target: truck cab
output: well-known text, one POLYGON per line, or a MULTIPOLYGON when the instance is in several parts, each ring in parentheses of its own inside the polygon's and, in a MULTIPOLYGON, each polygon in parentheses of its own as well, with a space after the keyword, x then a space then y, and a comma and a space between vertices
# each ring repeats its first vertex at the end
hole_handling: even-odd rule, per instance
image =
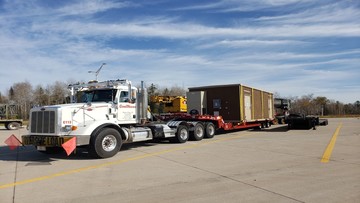
POLYGON ((31 109, 30 113, 29 128, 28 134, 22 136, 22 142, 26 145, 33 145, 40 151, 47 153, 53 151, 62 150, 62 145, 74 137, 76 138, 76 146, 88 146, 89 151, 94 157, 101 158, 105 158, 113 156, 120 150, 122 143, 126 143, 150 140, 157 138, 174 138, 179 142, 186 142, 189 135, 188 123, 181 121, 166 123, 151 122, 149 118, 146 87, 145 89, 143 82, 140 88, 133 87, 130 81, 126 80, 110 80, 108 81, 69 85, 71 93, 71 104, 64 104, 38 107, 31 109))
POLYGON ((112 104, 110 107, 111 115, 117 119, 118 124, 136 124, 136 96, 137 88, 131 87, 130 93, 131 97, 129 94, 129 88, 126 86, 119 86, 115 87, 96 89, 89 89, 81 90, 77 92, 77 102, 84 103, 95 103, 104 102, 112 104))

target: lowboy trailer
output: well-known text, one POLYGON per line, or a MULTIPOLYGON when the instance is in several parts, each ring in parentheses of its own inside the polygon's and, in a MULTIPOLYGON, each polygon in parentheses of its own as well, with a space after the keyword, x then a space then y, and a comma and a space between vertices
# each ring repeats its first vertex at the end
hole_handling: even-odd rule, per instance
POLYGON ((219 131, 229 131, 242 129, 257 128, 257 129, 266 128, 273 124, 274 120, 273 96, 271 93, 240 84, 229 84, 227 85, 219 85, 199 87, 191 87, 187 93, 187 99, 188 113, 168 113, 157 116, 160 120, 173 120, 178 121, 182 120, 199 122, 205 126, 205 131, 209 131, 209 129, 214 129, 215 133, 219 131))

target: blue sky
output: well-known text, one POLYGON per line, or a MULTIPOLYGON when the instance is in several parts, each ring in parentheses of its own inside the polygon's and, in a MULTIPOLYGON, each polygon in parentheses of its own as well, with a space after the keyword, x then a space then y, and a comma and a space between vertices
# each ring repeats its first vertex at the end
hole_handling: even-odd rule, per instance
POLYGON ((360 0, 320 0, 205 0, 201 1, 187 0, 178 1, 170 0, 105 1, 95 0, 78 1, 34 0, 0 0, 0 90, 4 95, 13 83, 28 81, 34 86, 52 84, 56 81, 87 81, 95 78, 94 74, 89 74, 88 70, 97 70, 102 63, 107 63, 98 75, 99 80, 127 78, 137 85, 143 79, 148 86, 153 83, 161 87, 192 87, 210 85, 239 83, 279 94, 284 97, 312 94, 347 103, 352 103, 360 99, 360 0))

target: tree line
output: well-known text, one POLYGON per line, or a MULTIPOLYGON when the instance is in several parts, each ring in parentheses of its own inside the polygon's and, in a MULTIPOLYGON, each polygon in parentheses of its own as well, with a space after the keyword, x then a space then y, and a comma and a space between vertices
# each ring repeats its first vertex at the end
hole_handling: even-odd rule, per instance
MULTIPOLYGON (((18 117, 24 119, 28 119, 30 109, 34 106, 40 106, 70 103, 70 92, 68 89, 68 83, 56 81, 52 84, 44 86, 40 85, 33 87, 29 82, 25 81, 25 82, 14 83, 5 94, 0 93, 0 104, 16 104, 19 108, 18 117)), ((298 97, 287 98, 291 100, 291 107, 290 111, 296 113, 301 113, 309 115, 346 115, 360 115, 360 101, 356 101, 353 103, 346 104, 320 96, 316 97, 312 94, 311 94, 298 97)), ((185 96, 187 90, 184 88, 176 86, 170 87, 161 87, 152 83, 148 88, 149 96, 153 95, 172 96, 185 96)))
POLYGON ((14 83, 4 95, 0 93, 0 104, 14 104, 18 106, 18 117, 24 119, 28 119, 30 110, 34 106, 41 106, 59 104, 68 103, 69 99, 70 93, 67 88, 69 86, 63 82, 57 81, 50 85, 45 86, 39 85, 34 87, 27 81, 24 82, 14 83))
POLYGON ((333 116, 356 115, 360 115, 360 102, 359 100, 352 103, 345 104, 341 102, 329 99, 325 97, 321 96, 316 97, 312 94, 304 95, 305 96, 289 98, 291 101, 291 105, 290 112, 306 114, 307 115, 333 116))

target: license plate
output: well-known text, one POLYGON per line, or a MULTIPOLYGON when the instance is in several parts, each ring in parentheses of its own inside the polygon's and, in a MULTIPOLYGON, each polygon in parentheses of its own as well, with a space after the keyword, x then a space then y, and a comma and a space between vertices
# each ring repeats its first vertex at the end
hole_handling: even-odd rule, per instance
POLYGON ((46 151, 46 147, 44 146, 37 146, 37 150, 40 151, 46 151))
POLYGON ((63 137, 53 136, 23 136, 22 139, 24 145, 28 145, 43 146, 60 146, 64 143, 64 139, 63 137))

